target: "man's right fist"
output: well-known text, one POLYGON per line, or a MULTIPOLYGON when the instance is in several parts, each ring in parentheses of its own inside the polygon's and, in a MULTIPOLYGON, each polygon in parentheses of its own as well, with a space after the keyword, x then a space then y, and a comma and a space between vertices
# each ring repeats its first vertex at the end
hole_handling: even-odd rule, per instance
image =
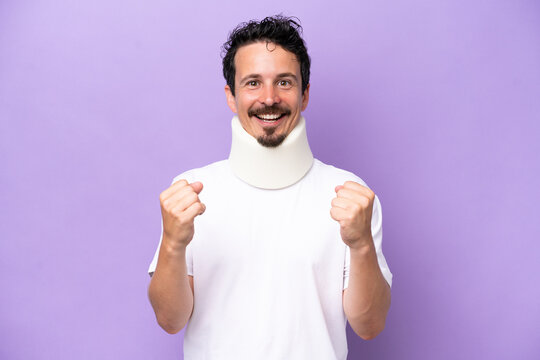
POLYGON ((187 246, 192 239, 194 234, 194 217, 204 213, 206 206, 200 202, 198 195, 203 190, 203 184, 200 182, 195 182, 191 184, 182 179, 174 183, 160 194, 160 200, 163 223, 163 239, 167 239, 172 246, 187 246))

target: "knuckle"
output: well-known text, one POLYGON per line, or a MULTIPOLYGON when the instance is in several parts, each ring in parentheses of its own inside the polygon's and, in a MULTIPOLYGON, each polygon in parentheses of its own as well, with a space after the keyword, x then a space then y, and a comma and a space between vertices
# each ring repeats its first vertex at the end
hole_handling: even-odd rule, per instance
POLYGON ((204 204, 200 203, 199 209, 199 213, 201 214, 205 212, 206 208, 206 206, 204 204))
POLYGON ((176 183, 177 183, 181 185, 186 185, 188 184, 187 180, 183 179, 181 179, 175 182, 176 183))
POLYGON ((191 205, 194 201, 195 203, 198 199, 198 196, 194 191, 190 191, 186 196, 185 198, 191 205))
POLYGON ((162 201, 161 199, 161 204, 164 209, 168 210, 170 206, 170 201, 171 203, 170 199, 163 199, 162 201))
POLYGON ((180 208, 176 207, 171 209, 170 208, 170 212, 177 220, 181 218, 181 214, 182 212, 180 208))
POLYGON ((164 192, 161 192, 159 196, 159 199, 162 204, 166 199, 166 197, 164 193, 164 192))

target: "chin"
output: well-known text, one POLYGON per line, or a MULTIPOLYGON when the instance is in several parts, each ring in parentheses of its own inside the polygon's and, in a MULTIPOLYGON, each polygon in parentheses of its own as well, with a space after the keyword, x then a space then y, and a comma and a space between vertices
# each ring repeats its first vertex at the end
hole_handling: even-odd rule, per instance
POLYGON ((282 134, 281 135, 273 136, 270 137, 266 136, 261 136, 257 137, 257 139, 258 143, 265 147, 271 148, 278 147, 285 140, 286 136, 286 135, 282 134))

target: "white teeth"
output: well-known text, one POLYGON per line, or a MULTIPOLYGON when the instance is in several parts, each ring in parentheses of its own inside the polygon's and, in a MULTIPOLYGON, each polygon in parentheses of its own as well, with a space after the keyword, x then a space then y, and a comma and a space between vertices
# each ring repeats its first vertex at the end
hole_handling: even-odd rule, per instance
POLYGON ((266 120, 275 120, 277 119, 282 116, 278 114, 270 115, 269 113, 268 115, 264 114, 265 115, 256 115, 260 118, 266 120))

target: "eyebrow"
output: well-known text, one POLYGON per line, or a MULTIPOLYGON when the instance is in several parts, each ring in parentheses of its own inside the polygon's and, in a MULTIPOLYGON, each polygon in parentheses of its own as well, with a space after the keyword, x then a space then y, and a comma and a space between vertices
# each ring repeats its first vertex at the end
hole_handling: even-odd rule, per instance
POLYGON ((290 77, 294 79, 296 82, 297 80, 297 78, 295 74, 288 72, 286 73, 282 73, 277 76, 279 78, 290 77))
MULTIPOLYGON (((240 81, 240 83, 243 83, 244 82, 248 79, 257 79, 261 78, 261 74, 257 74, 253 73, 255 74, 249 74, 243 77, 240 81)), ((297 81, 297 78, 295 74, 288 72, 284 73, 281 73, 277 75, 277 78, 291 77, 292 78, 296 81, 297 81)))

